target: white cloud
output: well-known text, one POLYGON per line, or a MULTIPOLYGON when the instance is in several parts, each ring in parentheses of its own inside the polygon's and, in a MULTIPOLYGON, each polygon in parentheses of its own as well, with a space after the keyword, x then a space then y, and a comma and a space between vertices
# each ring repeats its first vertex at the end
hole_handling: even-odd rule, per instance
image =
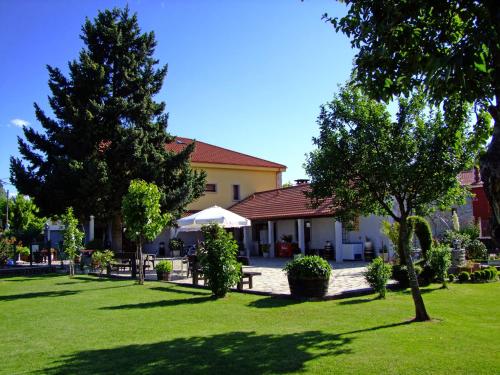
POLYGON ((15 118, 10 121, 10 125, 11 124, 15 126, 22 128, 31 124, 27 121, 22 119, 15 118))

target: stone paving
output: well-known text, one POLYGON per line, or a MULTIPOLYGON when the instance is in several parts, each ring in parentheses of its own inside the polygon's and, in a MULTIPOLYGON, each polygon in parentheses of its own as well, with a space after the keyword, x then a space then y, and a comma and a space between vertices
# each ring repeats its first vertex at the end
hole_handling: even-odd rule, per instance
MULTIPOLYGON (((289 288, 286 276, 282 269, 288 260, 280 258, 267 258, 253 257, 250 262, 251 266, 245 267, 245 269, 263 273, 259 276, 254 276, 253 281, 253 291, 262 292, 272 294, 289 294, 289 288)), ((346 262, 341 263, 329 262, 333 269, 332 275, 330 281, 328 296, 338 295, 347 292, 357 291, 369 288, 363 276, 367 263, 361 262, 346 262)), ((181 261, 177 259, 174 262, 174 272, 172 276, 172 282, 182 284, 192 284, 192 277, 186 278, 186 265, 183 266, 183 272, 181 272, 181 261)), ((147 279, 156 279, 154 272, 147 271, 147 279)), ((244 290, 248 290, 248 285, 244 284, 244 290)), ((204 281, 200 281, 201 286, 204 281)))

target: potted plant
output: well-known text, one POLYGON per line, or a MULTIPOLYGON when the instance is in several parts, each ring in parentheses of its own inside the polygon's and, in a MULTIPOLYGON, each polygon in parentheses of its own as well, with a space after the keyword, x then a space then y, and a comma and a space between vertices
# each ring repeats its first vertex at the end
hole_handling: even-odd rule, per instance
POLYGON ((171 238, 169 242, 169 248, 173 257, 180 257, 182 249, 183 249, 184 243, 181 238, 171 238))
POLYGON ((260 247, 261 251, 263 255, 263 257, 269 257, 270 244, 261 244, 260 247))
POLYGON ((158 262, 155 268, 157 275, 158 280, 169 281, 170 277, 170 273, 171 273, 173 269, 173 265, 171 261, 165 260, 158 262))
POLYGON ((319 256, 314 255, 310 256, 299 257, 287 263, 283 270, 286 272, 292 297, 297 298, 323 298, 328 291, 329 281, 331 273, 331 268, 328 262, 319 256))

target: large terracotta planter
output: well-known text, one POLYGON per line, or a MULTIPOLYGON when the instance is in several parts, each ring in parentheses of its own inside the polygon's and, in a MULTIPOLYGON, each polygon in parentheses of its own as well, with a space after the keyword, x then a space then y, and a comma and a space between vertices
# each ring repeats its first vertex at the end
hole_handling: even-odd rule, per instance
POLYGON ((170 272, 163 272, 157 271, 157 277, 158 281, 169 281, 170 279, 170 272))
POLYGON ((294 278, 288 277, 288 281, 292 297, 297 298, 324 298, 328 291, 329 283, 329 279, 313 278, 294 278))

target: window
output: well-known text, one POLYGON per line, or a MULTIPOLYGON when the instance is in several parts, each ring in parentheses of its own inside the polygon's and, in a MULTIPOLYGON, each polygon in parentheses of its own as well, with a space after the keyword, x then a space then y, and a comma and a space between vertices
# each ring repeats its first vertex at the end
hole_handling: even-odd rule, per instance
POLYGON ((212 183, 208 184, 206 184, 205 187, 205 192, 213 192, 213 193, 217 192, 217 185, 212 183))
POLYGON ((233 185, 233 200, 238 201, 240 200, 240 185, 233 185))

